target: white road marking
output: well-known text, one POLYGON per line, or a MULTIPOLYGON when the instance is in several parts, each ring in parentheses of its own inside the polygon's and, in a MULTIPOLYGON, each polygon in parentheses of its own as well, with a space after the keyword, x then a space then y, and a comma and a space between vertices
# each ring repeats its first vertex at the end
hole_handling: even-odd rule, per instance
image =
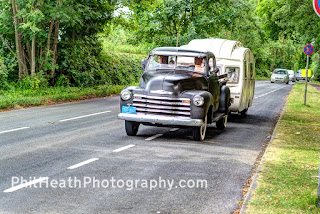
POLYGON ((131 144, 129 145, 124 147, 118 148, 120 149, 113 150, 113 152, 117 153, 130 148, 134 147, 136 145, 131 144))
POLYGON ((266 93, 259 96, 254 97, 255 99, 260 98, 267 95, 279 90, 283 88, 287 87, 289 86, 283 86, 283 87, 276 89, 266 93))
POLYGON ((29 182, 18 185, 10 188, 3 191, 5 193, 13 192, 23 188, 26 187, 30 186, 35 184, 49 179, 48 177, 42 177, 38 179, 36 179, 34 180, 29 182))
POLYGON ((150 137, 144 140, 149 141, 150 141, 162 136, 164 134, 157 134, 155 135, 150 137))
POLYGON ((12 130, 1 131, 0 134, 11 132, 17 131, 25 129, 29 129, 31 127, 20 127, 22 128, 10 129, 12 130))
POLYGON ((86 115, 75 117, 61 120, 58 122, 63 122, 73 120, 79 119, 92 116, 103 114, 112 112, 110 111, 103 111, 105 112, 100 112, 86 115))
POLYGON ((96 161, 100 159, 98 158, 93 158, 91 159, 90 159, 86 161, 84 161, 82 162, 69 167, 67 168, 70 169, 74 169, 90 163, 96 161))
POLYGON ((174 132, 180 129, 178 128, 174 128, 170 130, 170 132, 174 132))

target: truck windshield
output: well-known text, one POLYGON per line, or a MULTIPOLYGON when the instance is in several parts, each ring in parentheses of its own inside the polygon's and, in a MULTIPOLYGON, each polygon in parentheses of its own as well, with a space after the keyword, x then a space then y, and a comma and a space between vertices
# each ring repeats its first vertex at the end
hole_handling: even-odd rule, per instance
POLYGON ((227 67, 226 70, 227 76, 229 80, 228 82, 231 83, 238 83, 239 75, 240 68, 238 67, 227 67))
POLYGON ((148 61, 147 69, 150 70, 174 69, 179 70, 189 70, 193 72, 195 72, 204 73, 206 60, 202 58, 194 57, 175 56, 171 56, 151 55, 148 61))

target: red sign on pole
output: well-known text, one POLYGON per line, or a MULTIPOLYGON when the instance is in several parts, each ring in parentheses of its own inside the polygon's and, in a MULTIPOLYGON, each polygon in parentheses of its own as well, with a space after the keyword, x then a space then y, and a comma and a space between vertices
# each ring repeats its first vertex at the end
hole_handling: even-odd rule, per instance
POLYGON ((310 44, 309 44, 305 46, 303 51, 305 51, 303 52, 307 55, 312 55, 314 51, 314 47, 310 44))
POLYGON ((316 13, 320 18, 320 0, 313 0, 313 6, 316 13))

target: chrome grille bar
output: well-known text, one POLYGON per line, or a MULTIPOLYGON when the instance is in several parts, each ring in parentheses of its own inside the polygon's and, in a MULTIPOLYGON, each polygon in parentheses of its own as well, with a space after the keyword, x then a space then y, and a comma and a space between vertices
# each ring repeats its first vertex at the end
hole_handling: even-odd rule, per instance
POLYGON ((141 113, 142 114, 154 114, 168 116, 173 116, 190 117, 190 99, 186 98, 177 98, 152 96, 137 94, 135 94, 134 97, 132 106, 136 106, 137 114, 141 113))
POLYGON ((174 111, 160 109, 156 109, 140 108, 135 109, 138 111, 136 112, 145 112, 160 113, 168 114, 181 115, 190 115, 190 112, 174 111))
POLYGON ((186 111, 190 111, 190 108, 188 107, 176 107, 161 105, 154 105, 144 104, 138 103, 134 103, 133 106, 138 107, 150 108, 154 109, 158 109, 173 110, 186 111))

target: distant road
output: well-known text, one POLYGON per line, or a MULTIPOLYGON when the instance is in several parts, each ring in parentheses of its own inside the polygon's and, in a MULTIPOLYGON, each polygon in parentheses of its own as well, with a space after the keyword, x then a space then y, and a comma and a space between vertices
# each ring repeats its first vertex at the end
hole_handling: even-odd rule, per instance
POLYGON ((272 84, 268 81, 257 81, 253 106, 249 109, 247 118, 243 119, 235 115, 228 118, 227 129, 223 131, 217 130, 214 125, 208 127, 206 140, 200 143, 192 141, 192 133, 190 129, 178 129, 140 126, 137 137, 130 137, 125 134, 124 123, 116 118, 119 111, 119 97, 114 97, 59 105, 18 110, 0 113, 0 212, 15 213, 159 213, 231 213, 238 208, 237 201, 242 200, 242 188, 251 175, 255 162, 275 123, 278 115, 292 86, 284 84, 272 84), (122 188, 94 188, 90 186, 83 188, 27 188, 25 184, 11 188, 12 177, 22 177, 27 179, 35 177, 37 182, 57 180, 94 178, 100 181, 114 179, 122 185, 119 179, 129 183, 122 188), (152 180, 158 181, 161 179, 174 180, 174 185, 170 191, 168 183, 165 188, 129 188, 131 181, 152 180), (192 185, 195 180, 207 180, 207 189, 176 186, 177 182, 185 181, 192 185))

